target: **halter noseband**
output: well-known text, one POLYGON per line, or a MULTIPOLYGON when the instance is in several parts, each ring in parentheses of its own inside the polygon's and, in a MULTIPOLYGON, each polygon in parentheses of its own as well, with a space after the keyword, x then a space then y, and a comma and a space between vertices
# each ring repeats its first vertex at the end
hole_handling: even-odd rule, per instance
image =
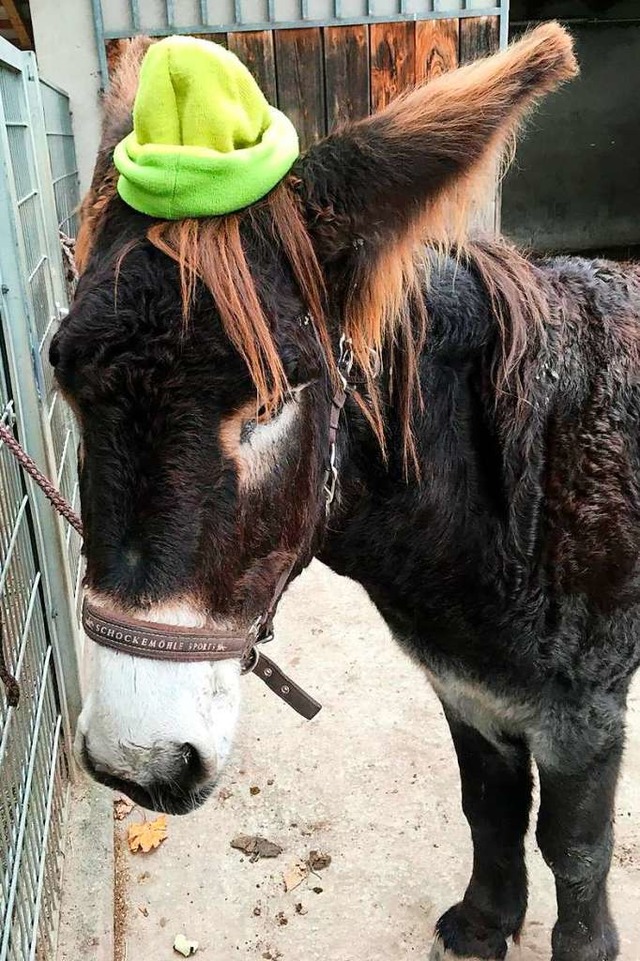
MULTIPOLYGON (((97 644, 134 656, 174 662, 240 660, 242 673, 254 673, 264 681, 269 688, 306 719, 312 719, 322 706, 292 680, 257 647, 273 639, 273 620, 277 607, 298 559, 297 554, 280 576, 268 606, 246 633, 200 628, 173 626, 129 618, 84 599, 82 611, 83 628, 88 637, 97 644)), ((336 461, 336 446, 341 414, 348 396, 350 375, 353 359, 350 341, 343 335, 340 341, 337 369, 339 384, 333 392, 329 423, 328 454, 323 483, 327 514, 334 499, 338 476, 336 461)))

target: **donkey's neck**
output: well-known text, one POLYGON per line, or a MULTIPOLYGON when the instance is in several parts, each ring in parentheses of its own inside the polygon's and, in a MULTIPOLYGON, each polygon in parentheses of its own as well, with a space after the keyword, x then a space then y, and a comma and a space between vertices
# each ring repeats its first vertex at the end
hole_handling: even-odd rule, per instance
POLYGON ((480 565, 483 548, 503 519, 506 508, 501 477, 502 454, 493 417, 493 399, 485 396, 491 359, 499 347, 499 328, 485 288, 473 271, 451 260, 433 262, 426 299, 430 328, 418 365, 424 405, 414 413, 413 430, 421 474, 406 476, 400 418, 389 396, 384 397, 387 444, 386 461, 368 423, 353 398, 348 401, 338 447, 339 486, 320 558, 336 571, 362 582, 384 613, 385 603, 395 608, 402 577, 418 586, 434 565, 464 579, 463 565, 475 555, 480 565))

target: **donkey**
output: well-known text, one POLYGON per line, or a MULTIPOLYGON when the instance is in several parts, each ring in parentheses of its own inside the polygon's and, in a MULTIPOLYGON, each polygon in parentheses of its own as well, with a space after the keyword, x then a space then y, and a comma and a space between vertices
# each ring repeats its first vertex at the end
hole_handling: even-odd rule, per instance
MULTIPOLYGON (((553 932, 553 961, 612 961, 620 950, 605 888, 612 854, 612 810, 623 745, 626 696, 640 653, 640 453, 638 448, 640 273, 636 267, 574 258, 528 259, 502 239, 473 238, 465 228, 465 213, 533 103, 577 72, 570 36, 557 24, 545 24, 495 56, 449 73, 405 95, 371 118, 345 125, 309 149, 266 199, 227 217, 166 222, 154 220, 128 208, 116 193, 113 147, 130 129, 139 63, 149 41, 132 40, 106 97, 103 133, 93 183, 83 206, 78 252, 81 274, 75 302, 50 347, 56 378, 81 426, 80 477, 88 598, 130 619, 185 628, 244 632, 272 602, 276 583, 296 576, 313 556, 363 585, 400 644, 424 669, 442 702, 459 762, 463 805, 474 843, 473 873, 464 897, 438 923, 433 958, 503 959, 522 928, 528 901, 524 841, 530 815, 533 761, 540 775, 539 846, 556 879, 558 917, 553 932), (333 452, 335 495, 328 509, 324 491, 341 341, 353 356, 349 390, 333 452)), ((157 810, 183 814, 205 801, 229 752, 239 702, 240 664, 231 658, 184 663, 142 658, 97 645, 77 736, 77 752, 94 778, 157 810)))

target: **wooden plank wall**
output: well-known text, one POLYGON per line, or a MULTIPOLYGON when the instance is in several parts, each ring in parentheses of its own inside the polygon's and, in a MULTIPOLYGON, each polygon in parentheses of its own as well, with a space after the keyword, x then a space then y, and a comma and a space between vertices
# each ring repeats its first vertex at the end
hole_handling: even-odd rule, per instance
MULTIPOLYGON (((434 77, 458 65, 497 50, 499 43, 499 22, 496 16, 448 20, 383 23, 202 35, 229 47, 250 68, 269 100, 289 115, 297 127, 304 148, 342 122, 363 117, 382 107, 404 90, 434 77)), ((111 41, 107 46, 109 66, 112 71, 119 55, 120 41, 111 41)))

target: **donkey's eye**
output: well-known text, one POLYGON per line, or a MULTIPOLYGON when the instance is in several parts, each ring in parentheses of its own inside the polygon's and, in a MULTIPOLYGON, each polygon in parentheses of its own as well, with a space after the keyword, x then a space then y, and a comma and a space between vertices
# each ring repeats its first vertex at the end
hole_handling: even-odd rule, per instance
POLYGON ((251 436, 258 427, 267 425, 274 421, 281 413, 285 405, 281 403, 274 409, 270 412, 267 405, 261 405, 256 412, 255 416, 243 422, 240 436, 241 442, 246 442, 250 440, 251 436))
POLYGON ((257 410, 255 418, 253 418, 253 423, 259 425, 266 424, 276 419, 282 412, 284 408, 284 402, 281 401, 276 407, 270 410, 266 405, 261 405, 257 410))

